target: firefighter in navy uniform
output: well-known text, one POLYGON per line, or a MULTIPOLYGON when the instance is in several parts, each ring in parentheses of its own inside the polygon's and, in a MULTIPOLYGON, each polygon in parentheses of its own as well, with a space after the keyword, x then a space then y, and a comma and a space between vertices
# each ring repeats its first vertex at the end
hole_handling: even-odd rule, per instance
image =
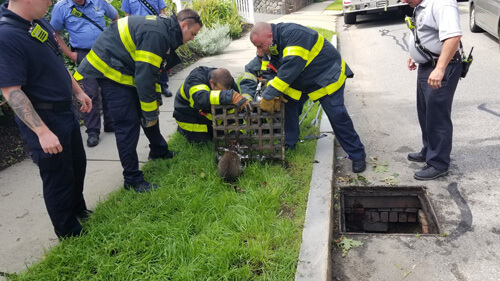
POLYGON ((237 106, 239 110, 251 110, 250 100, 238 93, 238 87, 230 73, 227 69, 221 68, 213 68, 201 66, 191 71, 185 81, 177 92, 174 105, 174 111, 173 115, 178 125, 178 131, 187 138, 189 142, 200 143, 210 141, 213 136, 213 131, 211 115, 211 105, 226 105, 233 104, 237 106))
POLYGON ((87 78, 97 78, 104 98, 106 98, 115 124, 115 134, 121 163, 123 168, 124 184, 124 189, 133 189, 138 192, 144 192, 157 188, 157 185, 145 181, 143 174, 139 169, 138 156, 136 151, 141 125, 150 143, 149 159, 165 159, 172 158, 174 153, 168 150, 168 146, 160 131, 158 122, 159 108, 161 101, 161 86, 156 83, 160 68, 170 68, 179 63, 180 59, 174 52, 179 46, 192 40, 202 26, 199 15, 194 10, 186 9, 169 18, 163 15, 158 16, 129 16, 112 23, 95 42, 90 52, 81 63, 75 75, 76 79, 87 78))
MULTIPOLYGON (((245 73, 240 83, 241 91, 244 96, 252 100, 255 100, 256 91, 259 81, 263 81, 266 85, 263 85, 262 89, 275 78, 277 74, 277 70, 281 64, 277 56, 271 56, 266 54, 258 53, 256 57, 249 62, 245 67, 245 73)), ((308 95, 301 95, 298 101, 292 97, 298 96, 293 94, 299 92, 291 87, 289 87, 284 94, 286 95, 290 94, 285 105, 285 145, 286 149, 295 149, 300 133, 299 117, 302 112, 303 106, 308 99, 308 95)))
POLYGON ((29 148, 34 162, 38 165, 43 185, 43 195, 47 210, 56 234, 59 238, 80 235, 82 228, 79 220, 87 218, 91 211, 87 209, 83 195, 84 179, 86 171, 86 157, 78 120, 72 109, 72 90, 75 96, 82 104, 80 111, 89 112, 92 107, 91 99, 85 94, 67 70, 61 58, 61 54, 54 36, 55 32, 43 17, 52 1, 47 0, 16 0, 1 6, 0 13, 0 91, 16 114, 16 121, 21 133, 29 148))
POLYGON ((286 94, 286 99, 301 100, 301 96, 306 94, 314 101, 319 101, 328 117, 337 139, 352 161, 353 172, 358 173, 362 172, 366 169, 365 150, 344 105, 344 93, 345 79, 354 75, 342 58, 335 47, 315 31, 300 25, 291 23, 272 24, 260 22, 254 26, 250 35, 250 40, 259 51, 280 59, 281 65, 277 70, 277 75, 269 84, 264 93, 260 105, 263 110, 271 112, 279 107, 284 98, 282 94, 286 94))

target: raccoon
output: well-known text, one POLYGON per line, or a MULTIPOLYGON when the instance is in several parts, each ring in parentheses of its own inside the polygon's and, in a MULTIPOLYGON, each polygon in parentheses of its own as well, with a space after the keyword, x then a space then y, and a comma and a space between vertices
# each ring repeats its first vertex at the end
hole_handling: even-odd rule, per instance
POLYGON ((218 165, 218 175, 222 178, 227 182, 232 182, 236 181, 239 176, 240 176, 242 172, 241 157, 236 151, 232 150, 226 150, 223 155, 220 159, 218 165))

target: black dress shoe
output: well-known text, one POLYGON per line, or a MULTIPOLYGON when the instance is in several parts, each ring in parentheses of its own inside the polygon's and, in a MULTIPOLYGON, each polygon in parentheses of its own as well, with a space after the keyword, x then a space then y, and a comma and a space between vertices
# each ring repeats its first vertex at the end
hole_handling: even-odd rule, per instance
POLYGON ((352 161, 352 171, 355 173, 362 173, 366 168, 366 163, 365 159, 360 159, 362 160, 358 160, 352 161))
POLYGON ((431 180, 444 176, 448 175, 448 170, 439 170, 430 165, 426 165, 419 171, 418 171, 414 174, 414 178, 418 180, 431 180))
POLYGON ((407 158, 409 161, 418 162, 424 162, 426 161, 426 157, 419 152, 417 153, 409 153, 407 157, 407 158))
POLYGON ((88 136, 87 142, 87 146, 90 147, 94 147, 98 145, 99 141, 99 136, 95 134, 92 134, 88 136))
POLYGON ((161 89, 161 93, 166 97, 172 97, 172 93, 168 88, 168 86, 163 86, 162 84, 161 89))
POLYGON ((169 150, 166 154, 160 155, 153 155, 150 151, 149 155, 148 160, 168 159, 170 159, 174 157, 174 156, 178 154, 178 152, 173 151, 169 150))
POLYGON ((129 183, 125 182, 124 185, 125 190, 129 190, 132 189, 137 192, 141 193, 150 191, 154 190, 158 188, 158 185, 144 181, 137 183, 129 183))

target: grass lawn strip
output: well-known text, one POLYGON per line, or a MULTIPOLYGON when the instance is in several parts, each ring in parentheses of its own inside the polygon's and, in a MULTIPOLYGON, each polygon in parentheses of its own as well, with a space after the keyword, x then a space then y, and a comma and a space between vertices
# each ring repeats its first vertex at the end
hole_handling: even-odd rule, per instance
MULTIPOLYGON (((84 226, 88 233, 84 237, 67 239, 47 253, 40 263, 29 268, 27 272, 13 276, 11 280, 293 280, 301 241, 301 236, 316 144, 316 140, 308 140, 298 145, 297 150, 287 152, 289 167, 285 169, 278 165, 254 162, 247 165, 243 174, 234 186, 221 181, 217 174, 213 145, 191 145, 177 132, 169 142, 172 149, 181 152, 175 159, 151 161, 143 166, 147 181, 158 183, 161 187, 156 191, 144 194, 121 190, 112 193, 106 201, 99 204, 91 218, 84 226)), ((318 128, 308 126, 315 116, 318 104, 315 105, 302 125, 302 137, 318 133, 318 128)))

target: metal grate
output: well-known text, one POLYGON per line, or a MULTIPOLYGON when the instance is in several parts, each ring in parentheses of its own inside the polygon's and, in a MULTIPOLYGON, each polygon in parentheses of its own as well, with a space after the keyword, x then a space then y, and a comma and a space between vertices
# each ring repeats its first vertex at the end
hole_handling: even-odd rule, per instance
POLYGON ((253 108, 252 112, 238 113, 234 105, 212 105, 213 137, 216 154, 221 157, 225 150, 231 147, 237 147, 238 152, 242 157, 242 161, 255 160, 280 160, 284 165, 285 155, 284 132, 284 110, 270 114, 261 110, 258 102, 252 102, 253 108))

